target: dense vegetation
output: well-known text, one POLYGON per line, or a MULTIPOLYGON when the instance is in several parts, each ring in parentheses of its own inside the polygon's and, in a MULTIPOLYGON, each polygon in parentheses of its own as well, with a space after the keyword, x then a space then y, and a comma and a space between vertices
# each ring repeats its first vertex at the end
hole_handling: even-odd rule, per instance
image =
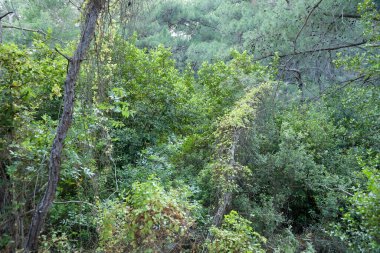
POLYGON ((362 0, 149 0, 140 1, 110 0, 0 0, 0 252, 133 252, 380 252, 380 13, 380 1, 362 0), (75 98, 72 102, 73 122, 65 122, 69 100, 69 83, 75 87, 75 98), (98 10, 94 35, 89 32, 91 13, 98 10), (64 142, 62 154, 56 152, 57 141, 64 142), (38 247, 31 242, 33 228, 38 238, 38 247), (38 216, 44 205, 48 211, 46 219, 38 216), (69 132, 60 136, 59 131, 65 123, 69 132), (80 67, 77 80, 71 74, 80 67), (37 219, 42 224, 41 229, 34 224, 37 219))

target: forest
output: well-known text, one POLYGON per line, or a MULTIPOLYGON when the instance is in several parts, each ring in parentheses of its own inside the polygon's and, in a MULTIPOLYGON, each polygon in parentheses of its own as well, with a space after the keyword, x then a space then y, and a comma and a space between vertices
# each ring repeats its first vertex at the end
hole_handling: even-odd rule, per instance
POLYGON ((0 253, 92 252, 97 253, 177 253, 289 253, 380 252, 380 0, 0 0, 0 253))

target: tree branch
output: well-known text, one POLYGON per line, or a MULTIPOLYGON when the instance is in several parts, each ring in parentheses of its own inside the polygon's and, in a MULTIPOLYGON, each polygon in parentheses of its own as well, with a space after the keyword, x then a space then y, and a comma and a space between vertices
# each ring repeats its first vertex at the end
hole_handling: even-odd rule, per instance
MULTIPOLYGON (((343 13, 338 16, 337 17, 349 18, 354 19, 361 19, 362 17, 361 15, 355 14, 345 13, 343 13)), ((335 16, 328 13, 324 13, 325 16, 335 16)), ((380 21, 380 19, 378 18, 373 18, 374 21, 380 21)))
POLYGON ((365 78, 367 77, 365 75, 361 75, 361 76, 356 77, 352 79, 344 81, 340 83, 342 85, 337 88, 331 91, 333 88, 323 91, 323 93, 318 96, 313 97, 308 99, 308 101, 314 101, 319 99, 323 96, 329 95, 337 92, 343 89, 350 84, 363 78, 365 83, 370 77, 365 78))
MULTIPOLYGON (((337 46, 331 47, 323 48, 308 50, 300 52, 296 52, 288 54, 279 55, 280 59, 281 58, 289 56, 294 56, 304 54, 319 52, 326 51, 333 51, 346 48, 355 47, 368 43, 366 42, 368 41, 364 40, 363 41, 355 43, 344 45, 337 46)), ((255 61, 259 61, 270 57, 274 57, 276 55, 273 53, 256 59, 255 60, 255 61)))
POLYGON ((61 158, 63 148, 65 139, 72 122, 73 118, 75 91, 75 87, 79 74, 81 63, 88 51, 95 33, 96 23, 101 12, 104 11, 106 0, 89 0, 86 6, 86 11, 83 26, 78 44, 73 56, 69 64, 68 72, 64 84, 64 99, 63 112, 60 119, 50 153, 49 168, 49 175, 48 184, 45 193, 37 207, 32 218, 24 250, 24 253, 38 252, 38 240, 40 232, 44 224, 48 212, 55 198, 57 188, 60 176, 61 158))
POLYGON ((312 9, 309 13, 303 25, 297 34, 295 39, 294 42, 294 52, 296 48, 296 44, 299 37, 301 33, 307 24, 309 19, 314 11, 316 10, 323 0, 319 0, 313 7, 312 9))
POLYGON ((10 25, 3 25, 3 28, 15 29, 24 31, 33 32, 39 33, 45 36, 47 35, 46 33, 40 30, 36 30, 28 28, 19 27, 10 25))
POLYGON ((303 102, 305 101, 304 84, 302 80, 302 75, 300 70, 297 69, 287 68, 282 69, 285 71, 288 71, 296 73, 295 77, 298 83, 298 87, 301 92, 301 102, 303 102))
POLYGON ((12 11, 10 12, 9 12, 1 16, 0 17, 0 21, 8 15, 15 13, 12 11))
POLYGON ((96 208, 96 205, 93 204, 85 201, 81 201, 71 200, 69 201, 56 201, 52 203, 57 204, 85 204, 90 206, 96 208))
POLYGON ((55 47, 55 51, 62 56, 69 62, 71 62, 71 58, 67 56, 61 52, 55 47))

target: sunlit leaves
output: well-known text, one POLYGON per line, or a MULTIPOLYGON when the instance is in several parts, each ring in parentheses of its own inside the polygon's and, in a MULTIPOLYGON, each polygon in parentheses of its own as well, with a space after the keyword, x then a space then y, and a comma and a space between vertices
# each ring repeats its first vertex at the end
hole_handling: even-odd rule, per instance
POLYGON ((245 253, 261 253, 265 252, 261 244, 266 244, 266 238, 255 232, 251 226, 251 222, 241 216, 234 210, 229 213, 230 214, 224 216, 224 221, 221 228, 211 227, 210 231, 213 237, 211 241, 210 240, 206 241, 205 245, 210 253, 228 252, 245 253))

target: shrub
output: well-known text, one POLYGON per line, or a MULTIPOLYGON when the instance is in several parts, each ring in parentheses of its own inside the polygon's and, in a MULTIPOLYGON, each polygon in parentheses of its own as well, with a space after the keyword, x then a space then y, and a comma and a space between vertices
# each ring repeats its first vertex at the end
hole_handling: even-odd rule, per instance
POLYGON ((211 240, 206 241, 206 246, 211 253, 222 253, 224 252, 232 253, 266 252, 262 249, 261 244, 266 242, 266 238, 263 237, 254 231, 251 226, 251 222, 246 219, 242 217, 235 211, 231 211, 230 214, 224 216, 224 221, 221 228, 211 227, 210 231, 213 238, 211 242, 211 240))
POLYGON ((102 209, 102 213, 99 218, 100 238, 100 250, 107 252, 168 252, 177 248, 185 241, 188 235, 189 229, 193 223, 190 213, 196 206, 187 201, 189 191, 185 189, 175 190, 174 189, 166 190, 162 187, 158 180, 154 178, 142 183, 136 181, 132 186, 131 193, 127 195, 124 201, 117 200, 106 203, 102 209))

